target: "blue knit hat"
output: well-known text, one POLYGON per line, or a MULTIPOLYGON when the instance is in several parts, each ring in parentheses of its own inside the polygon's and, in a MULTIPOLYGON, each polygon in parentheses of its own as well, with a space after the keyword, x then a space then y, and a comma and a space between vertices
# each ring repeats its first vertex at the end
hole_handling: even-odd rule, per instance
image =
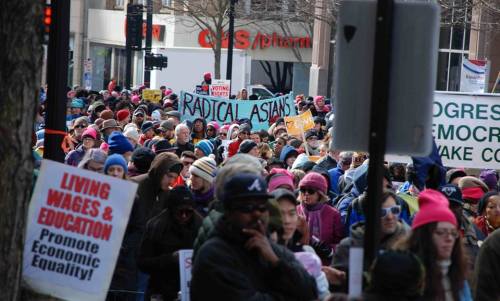
POLYGON ((134 149, 132 145, 128 140, 122 133, 118 131, 113 131, 108 138, 109 150, 109 154, 121 154, 121 155, 127 152, 132 152, 134 149))
POLYGON ((209 156, 213 152, 214 146, 209 140, 200 140, 195 146, 195 148, 199 148, 204 154, 205 156, 209 156))
POLYGON ((124 169, 125 175, 127 172, 127 163, 125 159, 122 155, 118 154, 113 154, 109 156, 108 156, 105 162, 104 167, 104 173, 107 174, 108 168, 114 165, 118 165, 122 167, 124 169))

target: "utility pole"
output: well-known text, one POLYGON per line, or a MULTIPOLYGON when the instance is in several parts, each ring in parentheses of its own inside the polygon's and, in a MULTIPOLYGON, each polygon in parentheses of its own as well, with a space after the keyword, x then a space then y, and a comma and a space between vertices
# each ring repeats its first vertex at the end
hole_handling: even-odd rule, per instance
POLYGON ((70 1, 66 0, 52 0, 50 4, 51 8, 51 18, 48 48, 47 71, 47 80, 48 88, 44 148, 44 158, 60 162, 64 162, 65 155, 61 146, 66 133, 66 93, 68 76, 69 36, 70 1))
POLYGON ((392 39, 393 10, 394 0, 378 0, 377 5, 375 27, 375 40, 374 63, 372 77, 371 103, 369 141, 369 152, 370 156, 368 169, 367 208, 367 212, 371 212, 366 217, 366 228, 364 243, 364 270, 367 271, 376 257, 378 252, 381 233, 381 202, 383 191, 382 185, 384 174, 384 157, 386 149, 387 126, 389 102, 392 39))
MULTIPOLYGON (((152 22, 153 16, 153 0, 147 0, 147 9, 146 28, 146 32, 145 53, 145 57, 151 54, 152 46, 152 26, 153 20, 152 22)), ((148 68, 144 68, 144 83, 147 88, 150 88, 150 71, 148 68)))
MULTIPOLYGON (((232 76, 232 67, 233 57, 234 35, 234 16, 235 4, 238 0, 229 0, 230 1, 229 16, 228 44, 227 59, 227 65, 226 78, 227 80, 231 80, 232 76)), ((231 88, 230 86, 230 90, 231 92, 231 88)))

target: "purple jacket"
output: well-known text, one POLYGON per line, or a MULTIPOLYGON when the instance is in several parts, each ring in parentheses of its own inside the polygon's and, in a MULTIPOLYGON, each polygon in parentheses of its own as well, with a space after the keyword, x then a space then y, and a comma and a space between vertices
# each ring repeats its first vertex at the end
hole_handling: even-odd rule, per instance
POLYGON ((75 149, 71 151, 66 155, 65 160, 65 164, 73 166, 77 166, 83 158, 85 154, 85 151, 82 144, 75 149))
MULTIPOLYGON (((338 210, 326 204, 320 209, 320 234, 318 238, 323 242, 331 246, 332 250, 335 250, 336 245, 340 242, 343 237, 344 232, 340 214, 338 210)), ((299 204, 297 208, 298 215, 305 217, 306 221, 309 226, 311 235, 312 237, 313 232, 311 228, 309 215, 303 204, 299 204)))

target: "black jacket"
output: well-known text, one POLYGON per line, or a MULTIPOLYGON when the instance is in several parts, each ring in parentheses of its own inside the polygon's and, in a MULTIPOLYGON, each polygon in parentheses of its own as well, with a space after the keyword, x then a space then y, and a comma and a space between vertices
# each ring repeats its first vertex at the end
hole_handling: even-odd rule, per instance
POLYGON ((191 300, 289 300, 313 300, 317 298, 316 284, 314 279, 305 270, 290 251, 270 241, 275 254, 280 258, 278 265, 274 267, 260 258, 258 254, 249 251, 244 248, 245 239, 239 231, 233 229, 223 217, 218 222, 215 233, 200 249, 193 265, 191 287, 191 300))
POLYGON ((148 222, 143 238, 138 259, 138 265, 141 271, 150 274, 149 282, 145 300, 150 300, 151 295, 158 294, 162 295, 164 301, 175 299, 180 288, 179 263, 178 256, 174 256, 174 252, 183 249, 192 249, 194 240, 195 239, 202 221, 202 217, 195 213, 190 223, 183 226, 176 224, 170 210, 166 209, 148 222))
POLYGON ((487 301, 500 300, 500 231, 498 229, 489 235, 482 245, 476 261, 474 277, 475 282, 473 284, 474 300, 487 301))

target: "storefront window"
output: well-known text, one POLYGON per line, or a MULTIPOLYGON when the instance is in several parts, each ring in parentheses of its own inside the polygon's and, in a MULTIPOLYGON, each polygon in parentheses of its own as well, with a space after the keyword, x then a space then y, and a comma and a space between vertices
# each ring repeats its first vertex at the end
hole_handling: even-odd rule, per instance
POLYGON ((110 80, 111 76, 111 66, 112 48, 106 46, 94 45, 90 44, 90 56, 93 63, 92 76, 92 87, 97 90, 106 89, 107 85, 110 80))

